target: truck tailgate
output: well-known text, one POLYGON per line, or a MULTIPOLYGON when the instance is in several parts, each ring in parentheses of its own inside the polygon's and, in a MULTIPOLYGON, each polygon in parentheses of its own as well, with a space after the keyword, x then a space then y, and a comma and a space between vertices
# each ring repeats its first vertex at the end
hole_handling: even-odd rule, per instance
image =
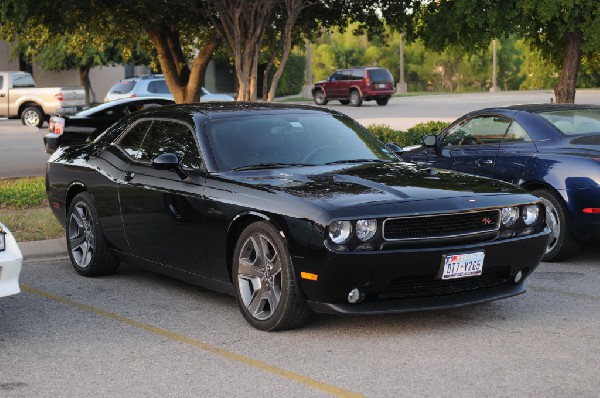
POLYGON ((70 107, 80 107, 85 105, 85 91, 83 87, 61 87, 60 91, 63 95, 63 99, 61 102, 61 107, 65 108, 70 107))

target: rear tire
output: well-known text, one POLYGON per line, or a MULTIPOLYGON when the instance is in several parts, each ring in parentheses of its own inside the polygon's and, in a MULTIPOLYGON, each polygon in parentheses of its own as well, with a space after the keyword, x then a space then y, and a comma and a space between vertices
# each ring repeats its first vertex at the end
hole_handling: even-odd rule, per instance
POLYGON ((322 90, 318 90, 313 94, 314 98, 314 102, 318 105, 326 105, 328 102, 323 91, 322 90))
POLYGON ((37 106, 29 106, 24 109, 21 115, 21 119, 23 124, 27 126, 38 127, 36 128, 41 128, 45 120, 45 116, 41 108, 37 106))
POLYGON ((291 329, 299 327, 307 321, 310 315, 310 310, 302 297, 296 280, 292 263, 286 243, 274 226, 265 220, 249 225, 242 233, 238 239, 234 253, 232 275, 237 302, 241 312, 247 321, 254 327, 260 330, 269 331, 291 329))
POLYGON ((105 238, 98 218, 97 211, 92 196, 87 192, 82 192, 74 197, 69 207, 67 215, 66 235, 68 252, 74 269, 81 275, 89 277, 111 274, 115 272, 118 266, 119 262, 105 238))
POLYGON ((381 106, 384 106, 388 104, 389 98, 390 97, 388 97, 384 98, 376 99, 376 103, 381 106))
POLYGON ((546 222, 551 231, 551 237, 542 261, 551 262, 565 260, 575 255, 579 250, 582 243, 575 239, 571 232, 566 210, 561 200, 552 192, 546 189, 539 189, 531 192, 542 199, 546 207, 546 222))
POLYGON ((350 93, 349 100, 351 105, 357 107, 361 106, 363 101, 363 100, 357 90, 352 90, 350 93))

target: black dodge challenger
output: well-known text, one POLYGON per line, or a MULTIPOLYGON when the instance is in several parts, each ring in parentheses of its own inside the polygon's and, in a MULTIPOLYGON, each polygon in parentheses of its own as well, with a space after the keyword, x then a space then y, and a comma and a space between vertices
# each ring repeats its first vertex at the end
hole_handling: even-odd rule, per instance
POLYGON ((504 182, 414 165, 398 160, 398 147, 383 144, 352 119, 340 113, 312 107, 248 103, 210 103, 154 108, 127 116, 90 143, 59 148, 47 163, 47 191, 51 208, 65 228, 69 254, 76 272, 87 277, 113 273, 122 259, 163 274, 234 295, 247 322, 261 330, 289 329, 302 325, 311 313, 372 314, 447 308, 513 296, 526 291, 525 281, 542 259, 549 236, 540 199, 504 182))

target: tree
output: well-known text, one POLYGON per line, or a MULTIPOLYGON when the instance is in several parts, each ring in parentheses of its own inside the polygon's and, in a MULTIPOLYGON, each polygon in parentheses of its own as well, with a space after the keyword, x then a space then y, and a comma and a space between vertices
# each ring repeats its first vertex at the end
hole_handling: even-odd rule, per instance
POLYGON ((464 0, 412 1, 408 5, 412 11, 408 20, 401 13, 407 10, 407 2, 395 2, 390 0, 383 11, 387 21, 399 29, 409 29, 409 38, 421 37, 429 48, 441 50, 449 46, 458 46, 471 51, 486 47, 493 38, 506 36, 512 33, 527 39, 534 49, 539 50, 542 56, 561 68, 560 76, 554 91, 558 102, 574 102, 577 78, 582 58, 593 56, 600 48, 600 3, 591 1, 577 0, 505 0, 501 1, 479 0, 464 0))
MULTIPOLYGON (((177 103, 194 102, 199 100, 205 70, 214 52, 220 44, 221 39, 217 31, 211 25, 209 17, 213 11, 201 0, 165 0, 158 2, 150 0, 65 0, 57 3, 49 0, 3 0, 3 5, 0 9, 0 30, 4 30, 6 26, 14 26, 16 35, 33 24, 43 25, 51 34, 60 34, 80 40, 86 40, 86 35, 81 33, 80 29, 95 36, 117 41, 122 47, 132 49, 138 47, 150 51, 153 46, 156 51, 158 60, 168 86, 177 103)), ((108 43, 98 39, 99 43, 108 43)))

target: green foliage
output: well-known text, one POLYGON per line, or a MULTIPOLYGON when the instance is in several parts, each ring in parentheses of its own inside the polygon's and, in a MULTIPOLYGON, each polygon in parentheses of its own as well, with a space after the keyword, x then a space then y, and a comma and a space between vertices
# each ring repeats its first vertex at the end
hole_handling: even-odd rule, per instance
POLYGON ((434 121, 424 123, 420 123, 410 128, 406 131, 396 130, 387 125, 378 125, 374 124, 367 126, 367 129, 381 141, 385 143, 394 143, 402 147, 417 145, 421 144, 421 138, 426 135, 439 134, 443 128, 444 128, 450 124, 446 122, 434 121))
POLYGON ((45 182, 44 177, 33 177, 29 178, 9 179, 0 180, 0 208, 19 209, 35 207, 40 207, 46 202, 47 198, 45 190, 45 182))
POLYGON ((282 75, 277 87, 276 96, 281 96, 292 95, 300 93, 303 87, 306 64, 306 60, 304 56, 296 54, 291 54, 287 61, 282 75))

